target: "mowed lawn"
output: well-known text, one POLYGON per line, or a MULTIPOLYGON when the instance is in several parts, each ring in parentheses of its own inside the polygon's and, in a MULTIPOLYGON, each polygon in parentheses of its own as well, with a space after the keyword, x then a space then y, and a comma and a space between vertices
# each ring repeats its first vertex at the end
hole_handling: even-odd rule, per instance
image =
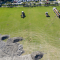
MULTIPOLYGON (((10 35, 11 39, 13 37, 22 37, 25 39, 19 43, 23 45, 23 50, 24 48, 25 52, 23 55, 32 53, 34 51, 41 51, 47 54, 44 54, 44 57, 40 60, 60 60, 60 20, 56 15, 53 10, 53 7, 32 7, 34 8, 30 7, 16 7, 12 8, 0 8, 0 34, 4 35, 6 34, 10 35), (26 16, 23 20, 23 18, 21 18, 20 14, 21 16, 21 11, 24 11, 26 16), (45 12, 48 12, 50 16, 51 17, 46 17, 45 14, 45 12)), ((58 11, 60 8, 60 7, 57 7, 58 11)))

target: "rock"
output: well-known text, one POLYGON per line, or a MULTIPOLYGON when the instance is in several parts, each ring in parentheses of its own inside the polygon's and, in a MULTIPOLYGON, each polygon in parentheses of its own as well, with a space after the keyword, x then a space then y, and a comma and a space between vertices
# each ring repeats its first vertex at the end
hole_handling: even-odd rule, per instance
POLYGON ((38 60, 42 58, 43 57, 43 53, 39 51, 35 51, 37 52, 33 52, 31 55, 32 59, 34 60, 38 60))
POLYGON ((13 43, 18 42, 23 40, 23 38, 21 37, 14 37, 13 39, 13 43))
MULTIPOLYGON (((26 54, 28 55, 18 56, 10 57, 6 57, 0 58, 0 60, 9 60, 7 59, 12 60, 40 60, 38 59, 32 59, 31 54, 26 54)), ((40 53, 40 54, 37 55, 41 55, 41 53, 42 52, 38 52, 39 51, 35 52, 34 51, 35 55, 37 52, 40 53)), ((34 53, 32 53, 32 54, 33 54, 34 53)), ((37 58, 37 57, 36 56, 36 58, 37 58)))
POLYGON ((6 54, 5 54, 0 48, 0 58, 5 57, 8 55, 6 54))
POLYGON ((1 38, 1 33, 0 36, 1 38))
POLYGON ((18 37, 10 38, 9 37, 9 35, 4 35, 0 36, 0 58, 6 57, 10 57, 19 56, 24 53, 23 47, 24 46, 19 43, 18 42, 18 41, 22 41, 24 39, 22 37, 18 37), (7 42, 2 41, 6 39, 9 38, 8 40, 7 41, 7 42))
POLYGON ((0 49, 5 48, 3 47, 7 44, 5 42, 0 40, 0 49))
POLYGON ((3 47, 5 48, 2 48, 3 54, 6 54, 6 56, 11 56, 9 57, 14 56, 20 56, 23 52, 24 54, 23 46, 21 44, 15 43, 10 43, 12 44, 7 44, 3 47))
POLYGON ((7 39, 7 44, 9 44, 13 43, 13 42, 12 38, 8 38, 10 39, 7 39))
POLYGON ((10 38, 9 37, 9 35, 3 35, 1 36, 0 34, 0 59, 3 60, 7 60, 9 57, 9 60, 38 60, 42 58, 43 57, 43 53, 39 51, 34 52, 30 54, 22 56, 20 55, 24 53, 23 46, 22 44, 18 43, 18 42, 23 40, 23 38, 22 37, 18 37, 10 38), (9 38, 8 40, 7 41, 7 42, 2 41, 6 39, 9 38), (14 59, 14 57, 15 57, 15 58, 14 59))
POLYGON ((7 35, 1 35, 0 38, 0 40, 4 40, 9 38, 11 36, 7 35))
POLYGON ((7 43, 15 43, 23 40, 23 38, 21 37, 16 37, 12 38, 9 38, 7 41, 7 43))
POLYGON ((19 57, 14 57, 14 60, 34 60, 31 58, 31 54, 27 54, 29 55, 18 56, 19 57))

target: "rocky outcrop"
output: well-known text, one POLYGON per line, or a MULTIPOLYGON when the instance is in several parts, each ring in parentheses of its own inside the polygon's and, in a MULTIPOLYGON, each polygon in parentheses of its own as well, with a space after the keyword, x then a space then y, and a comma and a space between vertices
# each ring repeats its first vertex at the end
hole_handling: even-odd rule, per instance
MULTIPOLYGON (((36 55, 34 56, 33 52, 32 54, 24 55, 23 56, 14 56, 14 57, 3 57, 3 58, 0 58, 0 60, 8 60, 9 59, 9 60, 39 60, 39 59, 43 58, 41 57, 44 54, 40 52, 39 54, 37 54, 38 56, 37 58, 36 55), (32 57, 34 57, 34 59, 32 57), (40 56, 41 58, 39 58, 40 56), (33 54, 33 55, 32 54, 33 54), (41 55, 42 54, 42 55, 41 55)), ((35 51, 34 53, 36 53, 35 51)), ((37 51, 38 52, 38 51, 37 51)))
POLYGON ((0 35, 0 40, 4 40, 9 38, 9 35, 0 35))
POLYGON ((13 57, 13 56, 19 56, 24 53, 23 46, 22 44, 18 43, 19 41, 22 41, 23 39, 22 37, 14 37, 14 38, 9 38, 10 36, 9 35, 0 35, 0 58, 2 58, 2 57, 13 57), (7 42, 4 42, 3 40, 7 39, 7 42), (8 38, 9 38, 9 39, 8 38))
POLYGON ((32 59, 34 60, 38 60, 42 58, 44 54, 42 52, 38 51, 34 52, 31 54, 32 59))
POLYGON ((17 42, 22 41, 23 39, 22 37, 14 37, 14 38, 9 38, 10 36, 9 35, 0 35, 0 60, 38 60, 42 58, 44 54, 42 52, 39 51, 37 51, 27 55, 23 55, 22 57, 21 54, 23 54, 24 53, 24 50, 23 50, 23 45, 17 42), (7 39, 7 42, 5 42, 3 40, 7 39), (8 39, 9 38, 9 39, 8 39))
POLYGON ((7 43, 15 43, 23 40, 23 38, 21 37, 12 37, 14 38, 9 38, 7 41, 7 43))

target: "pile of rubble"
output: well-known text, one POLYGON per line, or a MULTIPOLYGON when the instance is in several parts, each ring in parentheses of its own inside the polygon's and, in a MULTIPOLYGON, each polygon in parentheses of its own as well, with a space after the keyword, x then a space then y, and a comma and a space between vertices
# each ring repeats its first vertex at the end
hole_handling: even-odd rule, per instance
POLYGON ((35 52, 34 52, 31 54, 20 56, 8 57, 6 57, 0 58, 0 60, 9 60, 7 59, 12 60, 38 60, 42 58, 43 57, 43 53, 42 53, 38 51, 37 51, 35 52))
POLYGON ((17 42, 23 40, 23 39, 24 38, 20 37, 8 38, 11 36, 7 35, 0 35, 0 58, 7 56, 9 57, 12 56, 10 57, 16 56, 20 56, 23 52, 24 54, 23 46, 19 43, 17 42), (4 40, 7 39, 7 42, 2 41, 4 40))
POLYGON ((38 60, 42 58, 44 54, 42 52, 38 51, 34 52, 30 54, 21 56, 21 54, 25 53, 24 52, 23 47, 20 43, 17 42, 24 40, 22 39, 24 38, 20 37, 8 38, 11 36, 7 35, 0 35, 0 60, 9 60, 7 59, 12 60, 38 60), (6 42, 2 41, 4 40, 7 39, 7 41, 6 42))

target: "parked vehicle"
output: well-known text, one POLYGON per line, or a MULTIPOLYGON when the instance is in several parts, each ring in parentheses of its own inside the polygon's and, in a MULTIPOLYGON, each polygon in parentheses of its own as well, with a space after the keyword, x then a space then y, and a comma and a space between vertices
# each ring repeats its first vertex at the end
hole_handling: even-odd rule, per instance
POLYGON ((17 1, 14 1, 14 3, 17 3, 17 1))
POLYGON ((20 3, 22 2, 18 1, 16 2, 20 3))

